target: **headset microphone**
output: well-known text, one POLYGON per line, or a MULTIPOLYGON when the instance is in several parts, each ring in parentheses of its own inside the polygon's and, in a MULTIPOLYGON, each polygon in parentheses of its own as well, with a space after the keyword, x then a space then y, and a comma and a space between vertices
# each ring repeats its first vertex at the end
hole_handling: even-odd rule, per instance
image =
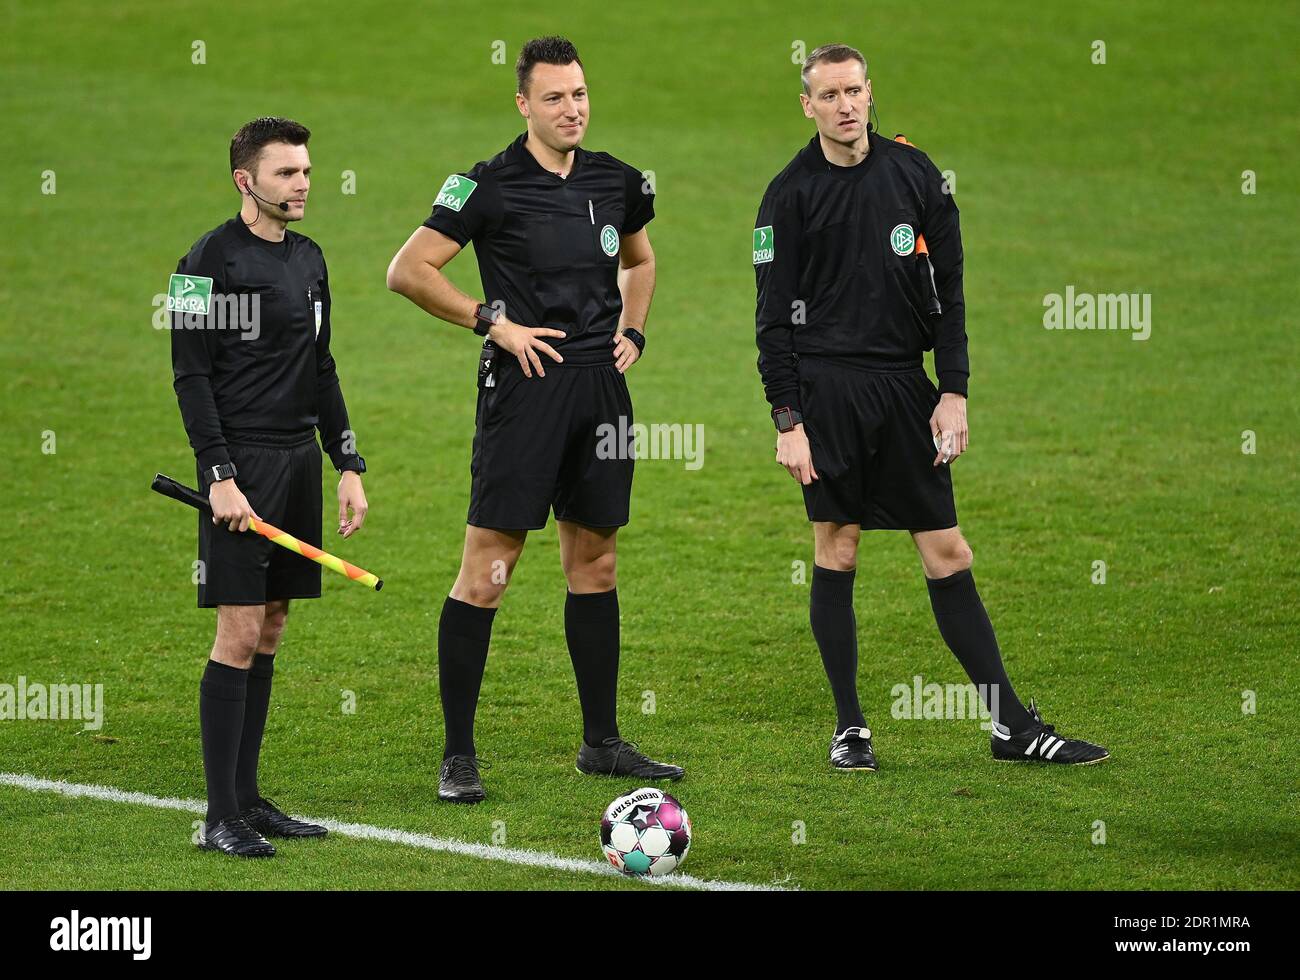
POLYGON ((246 183, 243 188, 257 200, 270 206, 276 206, 283 212, 287 212, 289 207, 287 202, 272 202, 263 198, 251 189, 246 183))

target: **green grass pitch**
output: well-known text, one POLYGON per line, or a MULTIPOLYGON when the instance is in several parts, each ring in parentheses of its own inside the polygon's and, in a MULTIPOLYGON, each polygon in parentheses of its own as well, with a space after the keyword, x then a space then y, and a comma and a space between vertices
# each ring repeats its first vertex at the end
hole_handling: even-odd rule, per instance
MULTIPOLYGON (((646 356, 628 375, 639 421, 704 424, 705 463, 639 462, 630 524, 620 536, 623 733, 690 771, 677 789, 697 831, 685 871, 702 878, 806 888, 1297 888, 1298 501, 1296 80, 1292 46, 1300 18, 1283 4, 1075 3, 619 5, 582 0, 550 15, 533 4, 315 6, 289 24, 255 4, 5 4, 1 101, 7 139, 0 165, 7 230, 0 243, 1 681, 103 683, 107 721, 97 734, 72 721, 0 720, 0 771, 192 799, 204 795, 195 703, 214 618, 193 608, 193 514, 147 491, 155 469, 189 478, 193 466, 172 391, 167 336, 151 326, 151 301, 191 242, 237 209, 225 161, 230 134, 253 115, 286 114, 311 126, 314 182, 303 232, 322 244, 331 267, 336 358, 364 455, 372 512, 362 533, 336 550, 387 580, 378 596, 327 574, 324 598, 292 609, 264 748, 263 789, 299 813, 598 860, 598 814, 626 785, 574 773, 578 709, 564 638, 556 530, 533 533, 497 621, 478 720, 490 801, 473 809, 437 805, 436 617, 459 561, 467 499, 477 344, 384 288, 384 269, 449 173, 491 156, 517 134, 512 60, 526 37, 567 32, 583 54, 593 105, 587 143, 656 173, 658 282, 646 356), (750 231, 763 188, 813 132, 799 110, 792 52, 834 39, 864 48, 887 135, 901 131, 956 177, 966 250, 972 446, 954 470, 959 514, 1014 684, 1063 730, 1107 744, 1112 760, 1077 770, 995 765, 976 721, 892 718, 893 685, 966 680, 936 633, 914 549, 901 532, 864 535, 856 593, 863 698, 882 767, 877 775, 833 775, 824 763, 833 712, 793 564, 813 557, 798 488, 773 462, 773 435, 755 369, 750 231), (1067 288, 1152 295, 1152 333, 1044 330, 1043 297, 1067 288)), ((0 888, 635 888, 639 885, 339 838, 284 847, 277 861, 250 866, 193 850, 188 814, 0 788, 0 837, 25 841, 0 859, 0 888)), ((468 254, 449 268, 464 289, 479 285, 468 254)))

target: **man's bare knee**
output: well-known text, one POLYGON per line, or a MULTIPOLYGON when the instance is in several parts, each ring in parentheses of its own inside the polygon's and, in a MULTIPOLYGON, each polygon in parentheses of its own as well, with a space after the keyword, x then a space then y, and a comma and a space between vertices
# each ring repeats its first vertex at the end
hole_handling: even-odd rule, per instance
POLYGON ((450 593, 451 598, 475 606, 485 608, 495 608, 500 605, 508 582, 499 585, 474 578, 464 579, 459 576, 450 593))
POLYGON ((508 556, 481 556, 473 558, 468 557, 463 561, 450 594, 452 598, 475 606, 495 608, 500 605, 516 563, 508 556))
POLYGON ((955 571, 960 571, 970 569, 973 564, 973 551, 963 537, 951 556, 951 561, 956 567, 955 571))
POLYGON ((265 611, 256 650, 257 653, 272 654, 276 652, 284 630, 290 600, 274 600, 266 604, 265 611))
POLYGON ((265 607, 261 605, 249 606, 218 606, 217 633, 211 658, 232 667, 246 669, 251 666, 261 634, 265 607))
POLYGON ((945 578, 971 568, 973 564, 973 552, 963 535, 954 528, 951 532, 924 532, 914 535, 927 577, 934 579, 945 578))
POLYGON ((821 567, 836 571, 850 571, 856 568, 860 531, 860 525, 839 525, 827 523, 816 523, 814 527, 815 539, 815 563, 821 567))
POLYGON ((597 528, 570 521, 557 521, 562 567, 570 592, 577 594, 608 592, 617 586, 617 528, 597 528))
POLYGON ((576 593, 587 593, 608 592, 616 587, 616 569, 617 557, 614 551, 599 554, 572 558, 565 563, 564 572, 570 591, 576 593))
POLYGON ((527 532, 509 532, 469 527, 467 531, 465 546, 460 570, 450 593, 451 598, 476 606, 491 608, 499 606, 524 546, 527 532))

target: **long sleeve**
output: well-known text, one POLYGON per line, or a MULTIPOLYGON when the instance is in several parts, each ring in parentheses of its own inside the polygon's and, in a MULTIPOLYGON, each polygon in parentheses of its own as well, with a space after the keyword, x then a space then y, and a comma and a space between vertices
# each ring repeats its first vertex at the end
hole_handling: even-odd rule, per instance
POLYGON ((951 194, 945 190, 943 177, 933 163, 926 160, 924 233, 934 269, 935 282, 942 309, 935 331, 934 344, 935 369, 941 393, 950 392, 967 395, 969 367, 963 288, 963 252, 960 233, 958 209, 951 194))
POLYGON ((171 316, 171 349, 174 387, 187 436, 200 468, 205 470, 230 462, 226 440, 223 434, 211 383, 213 350, 217 331, 208 328, 218 296, 226 290, 225 261, 219 246, 209 239, 198 246, 178 262, 177 273, 191 283, 187 291, 194 292, 194 280, 211 279, 207 314, 173 312, 171 316))
POLYGON ((757 291, 756 314, 756 340, 759 352, 758 367, 766 397, 773 409, 787 407, 801 411, 798 379, 794 356, 794 330, 799 318, 798 294, 800 259, 800 233, 797 218, 788 201, 788 196, 769 188, 760 207, 754 233, 754 259, 757 291))
POLYGON ((331 329, 331 301, 327 272, 322 276, 321 315, 321 327, 316 342, 317 366, 317 396, 318 424, 322 445, 336 469, 341 469, 358 455, 334 359, 329 348, 331 329))

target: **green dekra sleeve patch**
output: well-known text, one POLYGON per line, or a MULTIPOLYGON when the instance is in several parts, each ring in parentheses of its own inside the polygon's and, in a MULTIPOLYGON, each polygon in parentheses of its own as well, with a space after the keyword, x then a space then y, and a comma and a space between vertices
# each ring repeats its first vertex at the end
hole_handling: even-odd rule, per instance
POLYGON ((467 177, 457 174, 452 174, 446 179, 435 200, 435 206, 444 206, 459 213, 477 186, 477 182, 467 177))

